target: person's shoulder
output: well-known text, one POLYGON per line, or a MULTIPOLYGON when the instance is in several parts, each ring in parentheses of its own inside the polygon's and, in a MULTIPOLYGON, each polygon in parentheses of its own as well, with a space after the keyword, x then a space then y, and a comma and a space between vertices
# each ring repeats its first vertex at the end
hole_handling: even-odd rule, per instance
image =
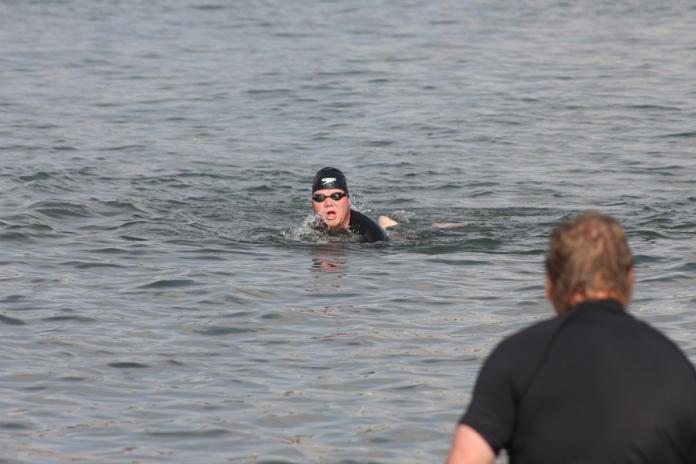
POLYGON ((559 326, 562 322, 562 318, 555 316, 534 323, 511 334, 502 339, 493 350, 489 357, 492 362, 501 363, 505 365, 518 367, 540 356, 548 345, 553 336, 557 331, 559 326))
POLYGON ((487 357, 479 374, 479 378, 482 385, 503 385, 517 396, 521 394, 525 389, 552 342, 560 322, 558 317, 553 317, 532 324, 506 337, 500 341, 487 357))
POLYGON ((675 341, 670 338, 659 329, 647 322, 634 316, 629 313, 630 319, 634 325, 637 332, 641 333, 644 343, 650 343, 654 347, 651 349, 662 349, 665 355, 669 355, 687 365, 692 370, 694 370, 694 366, 684 352, 675 341))
POLYGON ((378 225, 377 222, 372 219, 363 213, 351 208, 350 212, 351 216, 351 223, 355 222, 363 224, 371 224, 378 225))
POLYGON ((360 235, 365 240, 369 242, 384 241, 388 240, 386 233, 378 223, 364 214, 351 208, 350 227, 351 231, 360 235))
POLYGON ((563 321, 563 317, 553 316, 533 323, 526 327, 521 329, 502 340, 501 344, 508 349, 517 349, 525 345, 532 343, 543 343, 545 339, 553 335, 563 321))

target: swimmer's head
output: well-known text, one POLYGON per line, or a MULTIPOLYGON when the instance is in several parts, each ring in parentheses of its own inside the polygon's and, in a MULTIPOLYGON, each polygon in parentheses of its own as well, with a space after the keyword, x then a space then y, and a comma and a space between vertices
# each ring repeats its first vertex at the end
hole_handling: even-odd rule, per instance
POLYGON ((312 192, 325 189, 340 189, 347 193, 348 193, 347 181, 343 173, 339 169, 331 167, 325 167, 317 172, 314 178, 312 188, 312 192))
POLYGON ((312 188, 312 204, 314 212, 319 216, 327 228, 331 230, 337 230, 348 229, 350 222, 350 203, 346 179, 341 171, 332 167, 325 167, 317 172, 314 178, 312 188))

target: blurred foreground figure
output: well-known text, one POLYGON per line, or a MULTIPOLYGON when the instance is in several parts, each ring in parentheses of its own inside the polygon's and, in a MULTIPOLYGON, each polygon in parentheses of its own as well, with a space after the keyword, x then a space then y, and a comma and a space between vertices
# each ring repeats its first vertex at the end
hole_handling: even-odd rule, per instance
POLYGON ((531 326, 502 341, 492 352, 480 371, 471 401, 456 430, 448 464, 491 463, 501 449, 506 449, 512 464, 611 463, 696 463, 696 370, 676 345, 659 332, 626 312, 635 279, 632 257, 624 230, 614 219, 597 213, 586 213, 556 228, 551 235, 546 263, 546 294, 559 316, 531 326))

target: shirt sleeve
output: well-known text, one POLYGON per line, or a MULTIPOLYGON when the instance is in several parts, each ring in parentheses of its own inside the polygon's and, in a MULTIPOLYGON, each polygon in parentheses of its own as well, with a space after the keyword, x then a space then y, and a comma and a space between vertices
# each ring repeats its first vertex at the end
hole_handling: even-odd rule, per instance
POLYGON ((495 348, 484 364, 477 379, 472 399, 467 410, 458 423, 468 425, 477 431, 488 443, 496 454, 509 444, 513 431, 516 412, 513 384, 511 379, 510 358, 506 353, 505 342, 495 348))

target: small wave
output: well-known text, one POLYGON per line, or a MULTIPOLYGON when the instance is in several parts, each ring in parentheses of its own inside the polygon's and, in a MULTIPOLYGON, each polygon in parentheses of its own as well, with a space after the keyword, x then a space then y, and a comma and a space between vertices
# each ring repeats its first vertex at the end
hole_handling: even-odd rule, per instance
POLYGON ((56 145, 58 146, 53 146, 52 149, 54 152, 71 151, 78 151, 78 148, 72 146, 62 145, 56 145))
POLYGON ((375 147, 387 147, 395 144, 397 142, 393 140, 376 140, 368 142, 368 146, 375 147))
POLYGON ((27 430, 31 429, 31 427, 27 425, 20 422, 0 422, 0 429, 11 430, 27 430))
POLYGON ((692 271, 690 269, 688 273, 674 272, 661 273, 648 277, 640 279, 641 284, 658 282, 660 283, 675 282, 687 280, 688 281, 693 279, 692 271))
POLYGON ((3 323, 7 325, 12 325, 16 326, 21 325, 25 325, 27 324, 23 320, 10 317, 2 315, 0 315, 0 323, 3 323))
MULTIPOLYGON (((40 238, 49 237, 54 230, 52 227, 42 224, 21 224, 17 225, 8 225, 3 232, 0 233, 0 240, 30 242, 36 238, 40 238)), ((24 217, 19 220, 35 220, 32 218, 28 217, 24 217)))
POLYGON ((19 175, 18 179, 23 182, 30 182, 47 180, 52 178, 53 176, 46 172, 40 171, 30 175, 20 176, 19 175))
POLYGON ((103 211, 100 213, 104 216, 112 216, 124 213, 124 212, 135 213, 145 213, 143 210, 136 206, 133 202, 127 201, 120 201, 113 200, 109 201, 104 201, 99 203, 108 208, 108 211, 103 211))
POLYGON ((214 438, 231 433, 225 429, 210 429, 208 430, 184 430, 178 431, 156 432, 150 432, 146 434, 151 437, 170 438, 185 438, 189 437, 202 438, 214 438))
POLYGON ((125 266, 112 263, 104 262, 98 262, 76 261, 67 261, 60 264, 62 265, 73 266, 77 269, 83 269, 106 268, 122 268, 125 266))
POLYGON ((132 252, 128 250, 120 248, 112 247, 107 247, 98 249, 87 250, 92 253, 103 254, 113 255, 118 254, 131 254, 132 252))
POLYGON ((189 279, 162 279, 139 287, 137 288, 144 289, 149 289, 153 288, 157 289, 166 288, 177 288, 191 286, 199 284, 197 281, 189 279))
MULTIPOLYGON (((20 229, 23 230, 27 230, 39 232, 53 232, 54 228, 45 224, 35 223, 36 224, 16 225, 12 225, 7 227, 8 230, 16 230, 20 229)), ((25 219, 30 220, 34 220, 36 219, 26 214, 25 219)))
POLYGON ((80 316, 55 316, 51 317, 43 318, 42 321, 51 322, 73 321, 80 322, 93 322, 96 320, 88 317, 80 316))
POLYGON ((142 220, 131 220, 123 223, 114 225, 115 226, 105 227, 102 229, 107 230, 116 230, 124 228, 129 228, 135 226, 142 226, 150 224, 150 221, 142 220))
POLYGON ((641 264, 658 263, 670 261, 667 258, 647 255, 642 254, 638 254, 634 256, 636 264, 641 264))
POLYGON ((13 295, 9 295, 4 298, 0 298, 0 303, 9 303, 13 304, 22 302, 28 300, 28 299, 26 295, 19 294, 15 294, 13 295))
POLYGON ((122 145, 104 148, 101 150, 110 152, 113 151, 129 151, 144 150, 147 148, 143 145, 137 144, 132 144, 130 145, 122 145))
POLYGON ((458 259, 451 259, 435 258, 428 261, 435 263, 451 265, 458 266, 481 266, 490 265, 494 264, 490 261, 482 260, 458 259))
POLYGON ((226 9, 227 7, 226 5, 216 4, 202 4, 200 5, 195 5, 191 6, 191 9, 199 10, 204 11, 218 11, 226 9))
POLYGON ((248 192, 255 193, 268 193, 275 192, 277 188, 264 184, 260 185, 245 188, 244 190, 248 192))
POLYGON ((679 165, 670 165, 666 166, 650 167, 644 169, 653 173, 665 176, 673 176, 675 175, 674 171, 679 171, 684 169, 684 167, 679 165))
POLYGON ((149 239, 125 235, 122 235, 118 238, 120 238, 127 241, 138 242, 145 242, 149 241, 149 239))
POLYGON ((692 273, 696 272, 696 264, 695 262, 691 262, 680 266, 673 270, 686 272, 688 273, 692 273))
POLYGON ((237 178, 234 176, 217 172, 197 171, 183 171, 174 177, 185 178, 197 178, 218 180, 222 180, 226 181, 230 180, 234 180, 237 178))
POLYGON ((280 88, 278 89, 251 89, 244 91, 245 94, 257 96, 264 96, 285 95, 293 92, 290 89, 280 88))
POLYGON ((201 330, 195 332, 204 335, 215 336, 237 334, 257 332, 253 329, 236 327, 223 327, 216 326, 201 330))
POLYGON ((121 368, 126 369, 132 368, 139 369, 144 368, 148 368, 149 366, 145 364, 134 362, 115 362, 113 363, 109 363, 108 366, 121 369, 121 368))
POLYGON ((640 105, 626 105, 626 109, 647 110, 670 111, 681 111, 681 109, 677 107, 669 106, 654 105, 646 104, 640 105))
POLYGON ((20 241, 24 242, 31 241, 31 239, 28 235, 18 232, 4 232, 0 234, 0 241, 20 241))
POLYGON ((665 134, 660 137, 664 138, 691 138, 696 137, 696 131, 688 131, 686 132, 681 132, 675 133, 665 134))
POLYGON ((666 238, 666 236, 656 231, 650 230, 641 229, 634 232, 634 234, 644 240, 649 241, 666 238))
POLYGON ((31 209, 54 219, 62 219, 79 217, 84 218, 94 216, 84 205, 74 203, 62 202, 42 201, 31 206, 31 209))

